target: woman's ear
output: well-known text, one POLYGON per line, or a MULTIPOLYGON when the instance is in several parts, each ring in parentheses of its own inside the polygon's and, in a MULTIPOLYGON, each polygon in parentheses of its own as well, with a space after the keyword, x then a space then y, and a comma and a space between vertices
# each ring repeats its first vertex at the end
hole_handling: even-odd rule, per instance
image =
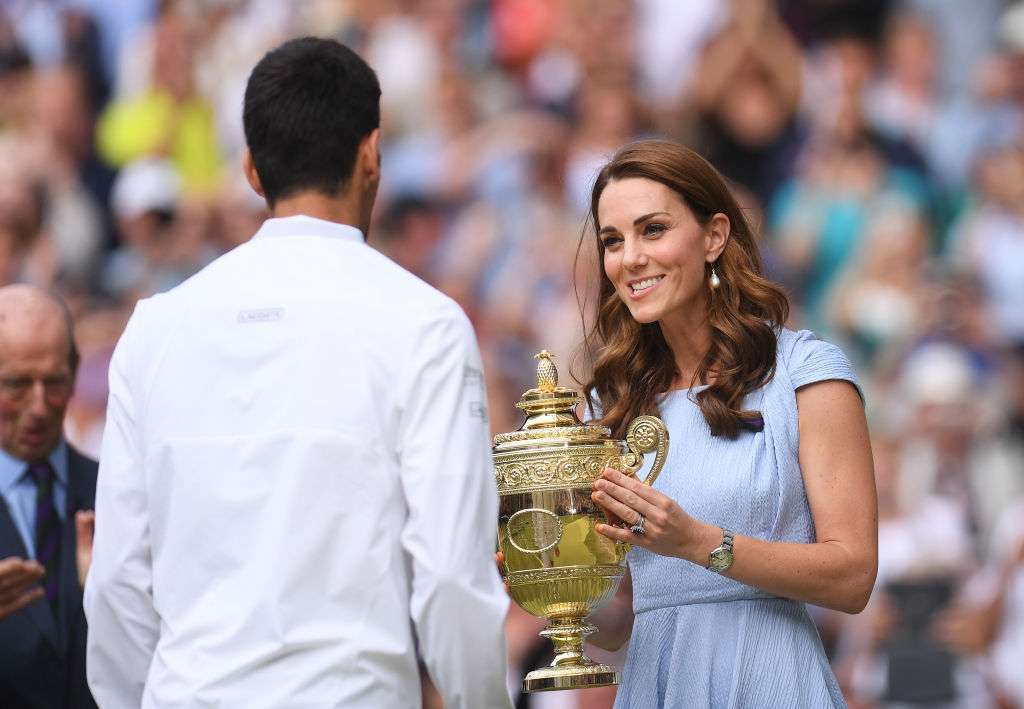
POLYGON ((731 233, 731 223, 727 215, 720 212, 713 215, 708 222, 707 229, 705 236, 705 258, 708 263, 714 263, 720 256, 726 245, 731 233))

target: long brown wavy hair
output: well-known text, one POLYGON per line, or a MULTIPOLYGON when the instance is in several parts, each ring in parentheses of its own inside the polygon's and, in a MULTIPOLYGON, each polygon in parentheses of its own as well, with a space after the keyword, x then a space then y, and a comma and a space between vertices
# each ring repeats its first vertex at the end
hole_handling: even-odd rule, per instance
POLYGON ((777 333, 788 317, 789 305, 784 291, 763 276, 760 254, 750 226, 720 173, 700 155, 673 142, 646 140, 624 146, 599 172, 592 191, 591 212, 598 252, 599 290, 597 315, 592 328, 585 334, 584 349, 592 368, 592 377, 585 387, 588 404, 593 408, 591 393, 595 393, 602 413, 601 423, 610 427, 615 437, 622 437, 629 422, 638 415, 657 413, 659 398, 668 391, 680 373, 658 323, 640 324, 632 316, 603 269, 604 247, 599 237, 598 203, 604 189, 613 180, 635 177, 646 178, 664 184, 678 194, 703 227, 717 212, 728 216, 732 231, 716 263, 704 265, 706 283, 714 266, 721 282, 718 288, 705 287, 708 320, 711 330, 711 344, 690 384, 710 383, 693 395, 714 435, 732 438, 758 418, 758 412, 742 410, 743 397, 770 381, 775 374, 777 333))

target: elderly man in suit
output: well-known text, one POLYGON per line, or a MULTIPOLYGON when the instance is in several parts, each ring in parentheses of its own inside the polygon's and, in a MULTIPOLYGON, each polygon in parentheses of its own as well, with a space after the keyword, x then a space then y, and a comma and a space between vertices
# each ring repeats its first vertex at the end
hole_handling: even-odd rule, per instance
POLYGON ((63 419, 74 381, 77 359, 68 311, 56 297, 32 286, 17 285, 0 288, 0 559, 0 706, 14 708, 95 707, 85 680, 86 623, 82 606, 82 585, 88 564, 97 465, 72 449, 62 438, 63 419))

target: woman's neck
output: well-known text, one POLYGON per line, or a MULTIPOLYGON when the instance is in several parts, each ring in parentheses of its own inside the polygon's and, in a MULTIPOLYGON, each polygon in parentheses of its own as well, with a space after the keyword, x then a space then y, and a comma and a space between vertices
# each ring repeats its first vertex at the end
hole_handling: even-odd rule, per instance
POLYGON ((705 308, 691 308, 658 321, 661 331, 672 353, 679 375, 673 386, 679 388, 708 382, 696 381, 696 375, 711 345, 711 330, 705 308))

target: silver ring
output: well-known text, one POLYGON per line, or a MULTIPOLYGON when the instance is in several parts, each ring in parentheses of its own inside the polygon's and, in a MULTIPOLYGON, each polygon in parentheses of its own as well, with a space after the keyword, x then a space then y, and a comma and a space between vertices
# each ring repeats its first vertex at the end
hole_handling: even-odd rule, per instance
POLYGON ((645 536, 645 519, 643 515, 638 513, 638 519, 636 523, 630 527, 630 531, 634 534, 638 536, 645 536))

